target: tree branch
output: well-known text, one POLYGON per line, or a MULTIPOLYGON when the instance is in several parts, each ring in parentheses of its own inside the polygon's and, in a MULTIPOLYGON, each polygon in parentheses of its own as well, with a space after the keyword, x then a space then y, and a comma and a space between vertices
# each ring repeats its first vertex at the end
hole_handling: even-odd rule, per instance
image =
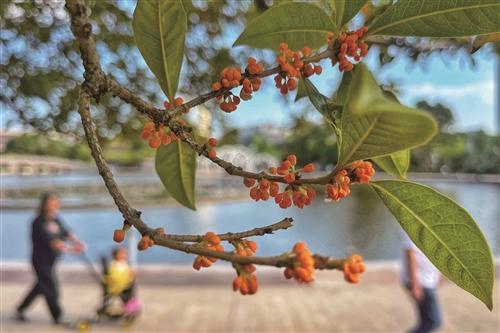
MULTIPOLYGON (((86 7, 82 0, 67 0, 66 5, 71 17, 72 30, 79 44, 85 71, 84 75, 85 79, 80 88, 78 104, 78 108, 87 141, 93 158, 107 189, 126 222, 132 225, 143 235, 149 235, 156 244, 172 249, 204 256, 216 258, 239 264, 255 264, 279 267, 292 266, 295 259, 294 253, 285 253, 279 256, 264 257, 252 256, 241 256, 232 252, 216 251, 194 244, 187 244, 184 242, 199 242, 200 236, 194 235, 156 235, 153 230, 141 219, 141 213, 132 207, 123 195, 115 181, 102 152, 91 115, 90 106, 90 100, 93 96, 97 101, 101 95, 108 91, 137 107, 141 111, 156 117, 160 116, 172 130, 178 130, 171 117, 165 113, 144 101, 128 90, 122 87, 103 73, 91 34, 91 26, 88 22, 86 7)), ((290 227, 293 219, 287 218, 279 222, 266 227, 253 229, 245 232, 221 234, 221 238, 227 241, 271 233, 276 230, 290 227)), ((316 269, 342 269, 344 261, 318 255, 314 255, 317 261, 316 269)), ((214 159, 214 162, 236 170, 231 164, 220 159, 214 159)), ((199 154, 205 151, 199 144, 185 141, 196 149, 200 149, 199 154)), ((255 175, 262 177, 260 173, 255 175)))
MULTIPOLYGON (((255 236, 261 236, 274 233, 274 231, 287 229, 293 226, 293 218, 284 218, 282 221, 263 227, 254 228, 254 229, 242 232, 238 232, 234 233, 230 232, 222 234, 218 234, 219 238, 223 241, 239 240, 240 239, 247 238, 255 236)), ((204 235, 181 235, 167 234, 165 237, 169 239, 178 241, 183 242, 199 242, 203 239, 204 235)))
MULTIPOLYGON (((97 102, 102 94, 109 91, 113 96, 118 97, 127 103, 132 105, 140 112, 147 115, 156 123, 165 125, 192 149, 200 155, 204 156, 222 168, 230 175, 255 179, 267 179, 271 181, 288 184, 284 177, 270 175, 263 172, 257 173, 247 171, 229 162, 217 157, 212 158, 208 157, 208 151, 204 145, 200 145, 186 134, 184 128, 173 118, 186 110, 199 105, 231 89, 226 89, 210 92, 195 98, 168 112, 158 108, 139 97, 107 75, 102 71, 98 54, 95 47, 95 42, 92 36, 92 27, 88 20, 87 9, 82 0, 66 0, 66 6, 71 18, 71 28, 78 42, 84 67, 84 86, 89 96, 95 98, 97 102)), ((316 178, 303 178, 297 179, 291 184, 316 184, 325 185, 330 181, 332 174, 316 178)), ((333 49, 329 48, 324 51, 307 59, 307 61, 316 62, 322 59, 330 58, 335 61, 333 49)), ((258 77, 265 77, 279 72, 281 67, 277 66, 262 73, 258 77)), ((255 76, 243 73, 244 76, 253 77, 255 76)))
MULTIPOLYGON (((250 256, 241 256, 231 252, 222 252, 207 249, 196 244, 190 245, 176 239, 184 237, 181 235, 155 235, 154 230, 145 224, 140 217, 141 213, 133 208, 131 206, 120 191, 104 158, 102 152, 91 116, 90 111, 90 99, 89 95, 85 90, 85 86, 82 85, 79 96, 78 107, 88 144, 98 169, 107 189, 126 222, 132 225, 143 235, 148 235, 154 240, 155 244, 163 246, 172 249, 194 254, 216 258, 240 264, 254 264, 281 267, 289 266, 293 265, 294 255, 289 253, 285 253, 279 256, 266 257, 250 256)), ((224 240, 232 240, 237 239, 237 234, 246 237, 268 233, 291 225, 293 219, 284 219, 284 220, 268 227, 254 229, 246 232, 233 234, 229 233, 223 234, 224 240)), ((323 258, 319 263, 318 269, 342 269, 343 260, 339 260, 319 255, 314 255, 318 258, 323 258)), ((186 235, 187 241, 197 241, 197 236, 186 235)))

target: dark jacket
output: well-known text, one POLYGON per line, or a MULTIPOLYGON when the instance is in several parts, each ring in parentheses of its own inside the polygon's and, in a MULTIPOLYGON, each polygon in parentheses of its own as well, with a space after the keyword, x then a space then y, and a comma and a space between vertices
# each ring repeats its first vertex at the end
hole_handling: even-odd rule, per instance
POLYGON ((39 215, 32 223, 32 259, 34 265, 41 264, 53 264, 60 254, 60 252, 52 248, 51 241, 57 239, 64 240, 69 234, 69 232, 58 217, 52 223, 48 223, 43 215, 39 215))

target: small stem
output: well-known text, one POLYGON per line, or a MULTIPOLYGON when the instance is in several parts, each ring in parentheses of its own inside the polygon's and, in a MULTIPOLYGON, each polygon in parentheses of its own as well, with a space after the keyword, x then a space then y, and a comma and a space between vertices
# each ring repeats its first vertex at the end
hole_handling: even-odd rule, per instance
MULTIPOLYGON (((286 218, 281 221, 267 226, 255 228, 247 231, 234 233, 230 232, 222 234, 218 234, 219 238, 223 241, 227 241, 238 240, 255 236, 262 236, 266 234, 271 234, 275 231, 280 230, 284 230, 290 228, 293 224, 293 218, 286 218)), ((179 235, 167 234, 163 237, 173 240, 183 242, 199 242, 203 239, 204 235, 179 235)))

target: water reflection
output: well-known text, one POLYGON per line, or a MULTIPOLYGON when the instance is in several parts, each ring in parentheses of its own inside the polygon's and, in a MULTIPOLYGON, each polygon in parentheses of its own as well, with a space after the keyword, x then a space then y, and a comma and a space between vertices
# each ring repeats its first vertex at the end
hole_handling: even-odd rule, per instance
MULTIPOLYGON (((399 257, 399 225, 368 186, 354 186, 352 196, 338 203, 326 203, 319 200, 312 206, 302 210, 293 208, 286 210, 279 209, 273 202, 253 202, 249 200, 218 203, 200 204, 196 213, 181 207, 157 208, 137 207, 143 211, 143 217, 153 227, 163 226, 168 232, 183 234, 201 233, 211 230, 218 232, 239 231, 277 222, 285 217, 293 217, 296 225, 289 230, 277 232, 273 235, 258 238, 259 255, 277 254, 288 250, 295 241, 302 240, 308 242, 314 251, 339 256, 354 252, 360 252, 368 259, 395 259, 399 257)), ((500 255, 500 227, 498 222, 499 212, 498 202, 500 185, 496 184, 452 183, 436 183, 432 186, 454 198, 466 208, 476 220, 485 234, 496 255, 500 255)), ((89 255, 96 260, 100 254, 107 252, 113 245, 111 238, 112 230, 121 226, 122 220, 120 215, 114 208, 63 210, 62 216, 68 225, 84 240, 89 244, 89 255)), ((34 213, 24 210, 4 210, 0 214, 2 260, 29 260, 29 223, 34 213)), ((139 263, 157 262, 176 263, 186 263, 192 261, 192 256, 160 248, 155 248, 138 254, 139 263)), ((64 261, 79 260, 67 256, 64 261)))

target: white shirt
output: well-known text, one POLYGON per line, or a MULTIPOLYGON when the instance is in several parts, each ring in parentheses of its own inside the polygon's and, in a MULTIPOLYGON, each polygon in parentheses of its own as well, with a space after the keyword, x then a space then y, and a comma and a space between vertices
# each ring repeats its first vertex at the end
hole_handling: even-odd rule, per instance
POLYGON ((417 272, 416 276, 418 281, 423 288, 436 288, 439 282, 440 274, 438 270, 429 260, 422 252, 411 240, 406 233, 407 232, 401 231, 402 239, 402 243, 403 255, 401 277, 402 281, 406 284, 410 283, 410 280, 408 272, 408 266, 406 252, 407 250, 411 250, 414 252, 417 264, 417 272))

